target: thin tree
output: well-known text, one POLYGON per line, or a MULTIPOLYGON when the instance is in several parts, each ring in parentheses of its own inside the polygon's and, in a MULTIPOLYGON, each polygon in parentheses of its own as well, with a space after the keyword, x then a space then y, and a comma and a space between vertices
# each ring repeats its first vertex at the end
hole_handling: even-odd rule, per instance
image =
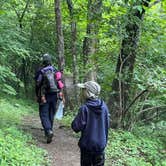
MULTIPOLYGON (((27 0, 25 3, 25 7, 24 5, 23 9, 21 13, 20 10, 17 10, 16 5, 17 4, 12 4, 11 2, 11 5, 15 12, 19 23, 20 33, 21 34, 22 34, 23 26, 23 21, 26 11, 27 11, 30 4, 30 0, 27 0)), ((28 79, 27 74, 28 76, 27 68, 26 57, 22 57, 22 64, 20 68, 21 73, 19 73, 20 75, 21 80, 23 80, 24 84, 25 95, 29 94, 28 93, 27 86, 27 81, 28 81, 27 77, 28 79)), ((20 90, 18 85, 17 89, 18 91, 20 90)))

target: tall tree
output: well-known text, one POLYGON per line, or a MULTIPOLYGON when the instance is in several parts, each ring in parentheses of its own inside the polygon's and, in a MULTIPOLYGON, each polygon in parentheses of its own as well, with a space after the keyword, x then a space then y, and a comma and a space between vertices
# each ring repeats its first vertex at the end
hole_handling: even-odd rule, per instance
POLYGON ((54 0, 55 8, 56 23, 56 27, 57 41, 58 58, 58 63, 59 69, 63 71, 65 66, 64 48, 64 39, 62 25, 62 20, 61 11, 60 4, 60 0, 54 0))
MULTIPOLYGON (((72 50, 71 52, 73 60, 72 62, 73 62, 72 68, 73 70, 72 69, 73 73, 73 83, 75 86, 78 82, 78 74, 77 59, 76 45, 77 33, 76 22, 74 18, 74 8, 72 0, 67 0, 68 7, 70 15, 71 23, 70 22, 71 26, 71 50, 72 50)), ((78 95, 77 88, 78 87, 74 86, 75 90, 75 100, 77 104, 78 102, 78 95)))
POLYGON ((126 115, 126 110, 128 105, 130 101, 129 96, 131 86, 132 78, 136 56, 136 50, 137 50, 140 33, 140 29, 143 18, 145 11, 144 6, 148 7, 150 0, 143 0, 135 2, 132 6, 128 14, 128 21, 125 28, 125 33, 124 37, 122 41, 121 48, 117 63, 116 70, 116 76, 112 84, 112 90, 113 92, 110 97, 109 102, 110 110, 112 110, 112 127, 126 127, 124 126, 123 125, 123 121, 126 115))
MULTIPOLYGON (((55 14, 56 26, 57 42, 58 58, 58 65, 60 70, 63 71, 64 71, 65 64, 64 49, 64 39, 62 25, 61 7, 61 5, 60 0, 54 0, 55 10, 55 14)), ((65 80, 63 77, 63 81, 65 85, 64 89, 64 93, 66 102, 66 106, 70 105, 69 104, 69 101, 66 88, 65 80)))
MULTIPOLYGON (((90 56, 95 54, 97 49, 98 39, 97 39, 100 26, 100 24, 102 13, 102 0, 88 0, 88 4, 87 19, 87 24, 86 37, 84 38, 83 45, 83 58, 84 68, 86 72, 86 65, 88 64, 92 64, 92 62, 90 58, 90 56)), ((89 71, 88 76, 90 79, 95 80, 96 80, 95 68, 93 68, 93 69, 89 71)))

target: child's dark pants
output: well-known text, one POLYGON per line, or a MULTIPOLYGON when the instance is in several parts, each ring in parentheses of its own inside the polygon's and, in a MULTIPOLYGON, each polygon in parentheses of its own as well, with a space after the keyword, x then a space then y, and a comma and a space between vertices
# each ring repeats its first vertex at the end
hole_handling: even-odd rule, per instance
POLYGON ((104 166, 105 159, 105 155, 104 152, 99 154, 89 153, 82 151, 81 152, 81 166, 104 166))

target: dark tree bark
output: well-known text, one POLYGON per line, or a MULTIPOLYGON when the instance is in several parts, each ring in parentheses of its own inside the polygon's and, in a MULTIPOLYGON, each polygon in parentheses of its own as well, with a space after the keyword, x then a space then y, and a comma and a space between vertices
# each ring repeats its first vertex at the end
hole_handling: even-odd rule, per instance
POLYGON ((111 126, 115 128, 120 127, 125 127, 122 122, 123 122, 125 114, 125 110, 130 101, 129 96, 133 73, 136 56, 136 52, 138 44, 140 33, 140 29, 141 23, 143 20, 143 18, 145 11, 143 7, 149 5, 150 0, 146 1, 143 0, 140 4, 136 4, 134 5, 139 5, 143 8, 142 9, 141 11, 133 6, 129 14, 128 15, 128 22, 125 28, 126 32, 126 37, 123 38, 120 52, 117 63, 116 70, 116 76, 112 84, 112 90, 113 92, 110 97, 109 104, 112 116, 112 121, 111 126))
MULTIPOLYGON (((94 55, 96 53, 97 49, 98 41, 97 36, 99 31, 102 14, 102 0, 97 0, 91 1, 93 0, 88 0, 88 5, 87 22, 88 22, 87 25, 86 37, 84 38, 83 45, 83 63, 84 69, 86 72, 86 68, 87 64, 92 64, 92 63, 89 57, 90 55, 94 55)), ((88 79, 96 80, 95 68, 89 72, 87 78, 88 76, 88 79)))
POLYGON ((15 7, 15 6, 12 5, 13 8, 17 16, 19 24, 20 29, 24 28, 23 27, 22 23, 23 21, 23 19, 28 8, 30 3, 30 0, 27 0, 24 8, 21 14, 19 14, 21 13, 17 11, 15 7))

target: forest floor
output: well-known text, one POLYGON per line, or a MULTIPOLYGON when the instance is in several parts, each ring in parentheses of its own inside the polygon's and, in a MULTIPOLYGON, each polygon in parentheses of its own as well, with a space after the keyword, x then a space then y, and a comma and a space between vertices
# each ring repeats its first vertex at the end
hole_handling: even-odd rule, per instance
POLYGON ((44 136, 44 132, 41 125, 39 117, 38 118, 35 114, 34 116, 28 116, 24 117, 24 121, 22 127, 22 128, 26 133, 30 133, 32 136, 36 141, 37 146, 41 148, 46 150, 48 152, 48 156, 45 156, 50 159, 51 163, 51 166, 79 166, 80 164, 79 148, 78 148, 77 144, 78 140, 77 139, 73 137, 72 130, 63 126, 61 126, 55 119, 54 126, 54 136, 52 142, 49 144, 46 143, 46 139, 44 136))

